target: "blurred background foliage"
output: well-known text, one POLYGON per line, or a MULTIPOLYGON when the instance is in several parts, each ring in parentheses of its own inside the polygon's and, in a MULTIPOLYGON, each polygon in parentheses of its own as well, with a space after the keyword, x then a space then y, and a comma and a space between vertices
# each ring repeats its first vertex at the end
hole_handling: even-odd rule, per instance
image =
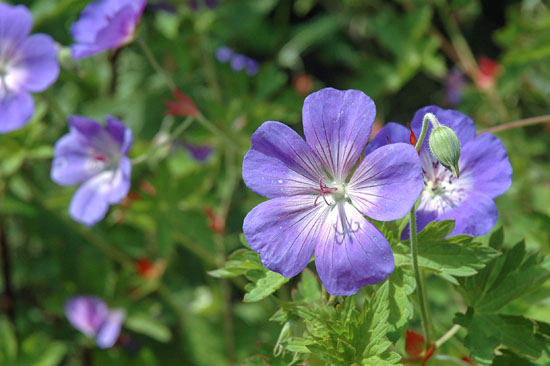
MULTIPOLYGON (((510 121, 549 113, 550 83, 550 15, 548 2, 536 0, 481 1, 477 0, 299 0, 149 1, 136 38, 146 43, 179 89, 191 97, 203 115, 213 122, 209 129, 196 121, 174 143, 164 143, 185 119, 166 115, 164 101, 174 99, 164 79, 153 69, 137 43, 78 62, 72 60, 66 46, 71 45, 70 27, 88 1, 78 0, 10 1, 30 7, 35 18, 34 31, 48 33, 61 45, 60 56, 62 71, 58 80, 48 91, 34 97, 37 108, 32 122, 26 128, 0 137, 0 239, 10 264, 3 264, 1 305, 6 315, 0 322, 0 365, 8 365, 241 365, 285 365, 293 358, 286 354, 272 355, 282 326, 269 320, 280 301, 288 300, 298 280, 293 279, 273 296, 258 302, 243 301, 246 278, 219 279, 206 273, 224 265, 227 255, 241 247, 242 218, 263 199, 245 188, 241 178, 241 164, 253 131, 265 120, 279 120, 301 130, 301 109, 305 95, 324 86, 361 89, 375 101, 378 110, 376 128, 391 120, 406 124, 417 109, 430 103, 457 109, 471 116, 480 130, 510 121), (137 139, 130 153, 133 158, 154 150, 145 162, 134 167, 131 192, 121 205, 112 208, 104 221, 90 229, 70 220, 67 209, 74 189, 56 186, 49 177, 54 142, 67 131, 66 115, 79 114, 102 120, 104 114, 115 114, 131 127, 137 139), (96 294, 113 306, 127 309, 127 320, 117 347, 106 351, 95 350, 93 343, 70 326, 63 313, 63 304, 71 295, 96 294), (260 71, 253 77, 215 59, 216 49, 225 45, 260 62, 260 71), (203 163, 194 159, 185 144, 212 146, 214 154, 203 163), (459 100, 450 98, 452 92, 459 93, 459 100)), ((497 200, 507 248, 524 238, 527 249, 550 255, 550 130, 547 124, 498 132, 506 147, 515 172, 512 188, 497 200)), ((429 277, 430 299, 438 331, 447 329, 460 304, 440 278, 429 277)), ((550 323, 550 284, 547 280, 537 291, 509 304, 505 311, 550 323)), ((448 352, 458 358, 469 353, 457 340, 447 344, 448 352)), ((416 317, 411 327, 419 329, 416 317)))

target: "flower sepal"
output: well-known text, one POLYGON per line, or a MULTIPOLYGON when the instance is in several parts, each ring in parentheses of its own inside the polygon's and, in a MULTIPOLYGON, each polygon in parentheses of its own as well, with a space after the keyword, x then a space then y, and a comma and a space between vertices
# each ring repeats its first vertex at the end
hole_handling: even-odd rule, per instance
POLYGON ((434 157, 447 169, 453 173, 458 178, 460 173, 458 164, 461 148, 459 140, 455 132, 450 128, 443 125, 438 125, 432 132, 429 138, 429 143, 430 149, 434 157))

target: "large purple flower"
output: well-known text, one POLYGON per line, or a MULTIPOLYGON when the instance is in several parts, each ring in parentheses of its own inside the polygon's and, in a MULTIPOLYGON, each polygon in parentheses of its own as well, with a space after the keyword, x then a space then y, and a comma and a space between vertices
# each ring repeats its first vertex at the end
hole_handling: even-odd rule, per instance
MULTIPOLYGON (((497 208, 493 199, 502 194, 509 188, 512 182, 512 169, 504 145, 496 136, 489 134, 476 135, 476 128, 471 118, 455 110, 447 110, 434 106, 427 106, 417 111, 412 120, 411 127, 415 134, 419 136, 424 115, 429 112, 434 114, 442 125, 446 125, 455 131, 461 143, 461 154, 459 162, 460 177, 458 178, 436 161, 429 150, 428 142, 432 127, 429 128, 420 153, 424 177, 424 187, 417 213, 418 230, 423 229, 430 221, 455 220, 455 227, 451 235, 464 234, 476 236, 487 234, 496 223, 498 216, 497 208)), ((392 143, 408 141, 410 132, 406 127, 396 123, 388 123, 377 135, 366 149, 366 153, 379 148, 385 148, 388 140, 392 143)), ((409 237, 405 230, 405 237, 409 237)))
POLYGON ((115 344, 119 336, 123 322, 125 318, 125 312, 120 309, 109 309, 103 300, 94 296, 77 296, 68 300, 65 304, 65 314, 73 327, 85 334, 86 336, 95 338, 98 347, 103 348, 110 348, 115 344))
POLYGON ((135 31, 148 0, 99 0, 88 5, 81 14, 79 20, 73 24, 71 31, 72 35, 77 43, 71 47, 73 58, 77 59, 89 57, 95 54, 111 49, 116 49, 128 43, 133 39, 135 31))
POLYGON ((130 186, 131 160, 126 156, 133 142, 133 136, 131 130, 123 125, 121 121, 111 116, 106 116, 106 127, 95 121, 81 116, 70 116, 69 120, 70 132, 57 141, 54 151, 54 159, 52 164, 51 175, 52 180, 61 185, 72 185, 83 183, 73 197, 70 207, 70 213, 73 219, 89 226, 93 225, 104 217, 110 204, 119 203, 128 193, 130 186))
POLYGON ((379 149, 361 159, 362 152, 368 140, 376 112, 374 102, 359 90, 341 91, 327 88, 307 96, 303 109, 303 118, 305 141, 293 130, 280 122, 264 122, 252 136, 252 146, 243 161, 243 177, 247 186, 257 193, 272 199, 257 205, 245 218, 243 230, 250 247, 260 254, 263 263, 266 267, 287 277, 293 277, 305 268, 314 253, 317 271, 328 292, 334 295, 352 295, 364 286, 382 281, 393 271, 395 265, 391 248, 387 240, 363 215, 382 221, 394 220, 403 216, 410 210, 422 189, 422 177, 419 160, 413 147, 408 144, 393 144, 379 149))
POLYGON ((50 36, 43 34, 36 34, 29 36, 33 21, 32 16, 28 9, 22 5, 13 6, 0 2, 0 133, 6 133, 20 128, 27 124, 34 112, 34 103, 30 92, 41 92, 48 88, 57 78, 59 73, 59 65, 57 59, 57 51, 54 41, 50 36))

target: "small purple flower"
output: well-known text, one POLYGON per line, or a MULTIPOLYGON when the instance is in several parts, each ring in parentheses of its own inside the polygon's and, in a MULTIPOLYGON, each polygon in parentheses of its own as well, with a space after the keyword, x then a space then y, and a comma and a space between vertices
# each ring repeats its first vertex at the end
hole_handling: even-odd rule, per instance
POLYGON ((364 286, 380 282, 390 275, 395 266, 391 248, 387 240, 363 215, 382 221, 394 220, 406 215, 413 205, 422 189, 422 176, 419 159, 415 150, 410 144, 394 144, 383 147, 360 159, 369 138, 376 111, 374 103, 367 95, 357 90, 341 91, 328 87, 308 96, 304 102, 303 115, 305 142, 294 130, 279 122, 268 121, 262 124, 252 136, 252 146, 243 161, 243 178, 249 188, 259 194, 271 199, 253 208, 245 218, 243 228, 244 234, 252 249, 259 253, 265 267, 291 278, 302 271, 314 253, 317 271, 328 292, 334 295, 352 295, 364 286))
POLYGON ((44 34, 36 34, 29 36, 33 21, 32 16, 28 9, 22 5, 14 6, 0 2, 0 133, 6 133, 21 128, 27 124, 34 112, 34 103, 30 92, 41 92, 48 88, 57 78, 59 73, 59 66, 57 58, 57 48, 52 38, 44 34))
POLYGON ((54 159, 52 164, 51 175, 52 180, 61 185, 72 185, 83 183, 76 192, 72 199, 70 207, 70 216, 77 221, 92 226, 103 218, 107 212, 109 205, 119 203, 128 193, 130 186, 131 160, 126 156, 133 142, 132 132, 119 120, 111 116, 106 116, 106 127, 95 121, 81 116, 71 116, 68 120, 71 131, 56 142, 54 150, 54 159))
POLYGON ((186 148, 194 159, 202 163, 206 162, 212 155, 213 151, 213 150, 212 146, 206 145, 197 145, 186 143, 184 143, 185 148, 186 148))
POLYGON ((466 84, 466 78, 464 74, 457 69, 452 69, 447 75, 445 81, 445 91, 446 101, 447 105, 452 106, 457 106, 462 101, 464 84, 466 84))
POLYGON ((247 58, 245 65, 245 69, 246 73, 250 76, 253 76, 257 74, 259 70, 259 65, 257 61, 251 58, 247 58))
POLYGON ((135 31, 148 0, 99 0, 88 5, 81 14, 79 20, 73 24, 71 31, 72 35, 76 42, 71 48, 73 58, 78 59, 85 58, 110 49, 116 49, 128 43, 133 39, 135 31))
POLYGON ((240 54, 236 54, 231 57, 230 64, 231 68, 235 71, 240 71, 244 69, 246 65, 248 58, 245 56, 240 54))
MULTIPOLYGON (((451 235, 466 234, 474 236, 484 235, 492 229, 498 219, 498 211, 493 199, 502 194, 509 188, 512 182, 512 169, 504 145, 496 136, 489 134, 476 135, 476 128, 471 118, 455 110, 447 110, 434 106, 428 106, 416 111, 411 124, 414 135, 419 136, 424 115, 429 112, 433 113, 442 125, 446 125, 455 131, 461 143, 461 154, 459 162, 460 177, 456 177, 435 160, 427 146, 432 127, 429 128, 420 153, 424 178, 424 186, 417 212, 417 227, 421 231, 430 221, 455 220, 455 227, 451 235)), ((397 123, 388 123, 378 134, 367 148, 366 153, 386 146, 388 140, 392 143, 407 142, 409 138, 409 129, 397 123)), ((408 238, 408 233, 405 229, 403 238, 408 238)))
POLYGON ((68 300, 65 304, 65 314, 72 326, 83 333, 87 336, 95 339, 98 346, 103 349, 112 347, 116 342, 120 334, 121 328, 125 318, 125 314, 124 310, 118 309, 109 309, 103 300, 94 296, 77 296, 68 300))
POLYGON ((220 63, 225 63, 229 61, 230 61, 234 54, 233 50, 230 48, 226 46, 222 46, 217 49, 215 54, 217 59, 220 63))
POLYGON ((216 0, 190 0, 189 3, 190 8, 196 11, 197 10, 204 5, 205 6, 209 9, 212 9, 218 6, 218 1, 216 0))

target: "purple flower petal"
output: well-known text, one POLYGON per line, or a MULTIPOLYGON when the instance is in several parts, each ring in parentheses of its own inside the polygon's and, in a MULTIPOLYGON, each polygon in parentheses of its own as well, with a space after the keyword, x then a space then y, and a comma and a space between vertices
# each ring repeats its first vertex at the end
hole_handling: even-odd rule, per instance
POLYGON ((321 230, 318 243, 315 250, 315 262, 318 273, 323 284, 329 293, 336 296, 355 294, 361 287, 381 282, 393 272, 395 265, 391 248, 385 237, 353 207, 348 202, 340 209, 334 209, 324 221, 321 230), (344 236, 340 234, 346 230, 342 225, 347 225, 350 232, 344 236))
POLYGON ((357 209, 366 215, 376 220, 387 221, 395 220, 406 215, 412 208, 424 186, 420 160, 414 147, 410 144, 396 143, 380 147, 366 156, 354 173, 347 188, 348 194, 357 209))
POLYGON ((136 27, 147 1, 143 0, 100 0, 90 4, 85 8, 77 22, 73 24, 71 31, 73 37, 77 43, 71 47, 72 51, 73 57, 77 59, 88 57, 103 51, 110 49, 115 49, 125 44, 131 40, 136 27))
MULTIPOLYGON (((21 128, 27 124, 31 118, 34 112, 34 104, 32 96, 26 92, 22 92, 18 93, 10 93, 0 98, 0 133, 7 133, 21 128)), ((1 86, 0 87, 0 94, 2 93, 1 86)))
POLYGON ((78 133, 69 133, 57 141, 54 148, 54 159, 52 163, 51 178, 55 183, 62 185, 71 185, 80 183, 94 176, 104 170, 106 166, 106 161, 93 158, 94 151, 85 138, 78 133))
MULTIPOLYGON (((472 119, 466 115, 458 111, 449 109, 450 110, 443 109, 437 106, 431 105, 433 106, 427 106, 418 110, 412 119, 411 126, 417 138, 420 136, 423 120, 426 113, 432 113, 436 116, 440 123, 451 128, 457 135, 462 146, 475 138, 476 134, 476 130, 475 125, 472 119)), ((431 123, 430 122, 428 129, 422 148, 428 148, 428 142, 432 129, 431 123)))
POLYGON ((437 221, 446 220, 455 220, 455 226, 453 231, 450 236, 461 234, 465 234, 475 236, 486 235, 494 226, 498 218, 498 213, 496 205, 491 197, 485 195, 471 190, 468 195, 460 205, 447 211, 437 217, 437 221))
POLYGON ((215 55, 217 59, 220 63, 225 63, 229 61, 232 57, 234 53, 232 49, 226 46, 222 46, 217 49, 215 55))
POLYGON ((389 140, 389 144, 398 143, 410 143, 410 130, 406 127, 400 124, 393 122, 389 122, 384 126, 368 144, 365 150, 365 155, 367 155, 378 148, 382 146, 388 145, 389 140))
POLYGON ((81 185, 73 197, 70 206, 70 214, 73 219, 86 225, 92 226, 99 221, 106 215, 109 205, 120 202, 127 194, 130 186, 129 176, 130 178, 131 161, 125 157, 121 159, 120 169, 114 171, 110 170, 101 172, 81 185))
POLYGON ((303 120, 305 137, 307 142, 320 158, 324 166, 333 179, 340 182, 344 181, 346 177, 359 158, 369 138, 376 111, 374 103, 369 97, 359 90, 350 90, 342 91, 330 88, 326 88, 308 96, 305 100, 303 110, 303 120))
POLYGON ((0 3, 0 60, 16 44, 23 40, 31 31, 33 22, 32 15, 26 7, 22 5, 13 6, 5 3, 0 3))
POLYGON ((206 162, 212 155, 213 151, 213 147, 208 145, 196 145, 185 143, 184 142, 184 146, 194 159, 202 163, 206 162))
POLYGON ((246 61, 245 68, 246 72, 249 76, 253 76, 257 74, 259 70, 259 65, 257 61, 253 59, 248 57, 246 61))
POLYGON ((476 192, 483 193, 492 198, 494 198, 506 192, 512 183, 512 168, 507 155, 506 150, 500 139, 491 134, 482 134, 463 146, 459 163, 460 167, 461 175, 459 179, 471 179, 474 183, 473 188, 476 192))
POLYGON ((243 231, 246 239, 251 248, 259 254, 265 267, 286 277, 292 277, 302 271, 311 258, 315 249, 319 230, 330 210, 329 206, 322 204, 315 206, 315 195, 298 195, 290 197, 279 197, 262 203, 251 210, 245 218, 243 226, 243 231))
POLYGON ((107 129, 111 137, 120 147, 120 151, 123 155, 127 154, 133 142, 133 134, 130 128, 126 127, 120 120, 112 116, 107 115, 105 119, 106 121, 107 129))
POLYGON ((65 304, 65 314, 73 327, 90 337, 94 337, 108 316, 108 309, 106 303, 99 298, 92 296, 79 296, 69 299, 65 304))
POLYGON ((116 309, 110 311, 104 322, 101 326, 97 333, 96 340, 98 347, 104 349, 113 347, 119 337, 122 325, 124 321, 125 317, 125 311, 116 309))
POLYGON ((251 138, 252 145, 243 162, 243 178, 247 186, 256 193, 270 198, 308 193, 316 195, 315 189, 319 187, 320 182, 324 175, 320 162, 311 149, 295 131, 280 122, 269 121, 262 124, 251 138))
POLYGON ((22 42, 18 48, 17 54, 12 61, 13 64, 6 78, 7 85, 16 91, 22 89, 33 92, 41 92, 48 88, 57 78, 59 74, 59 65, 57 59, 57 49, 53 40, 50 36, 43 34, 36 34, 29 37, 22 42))
POLYGON ((239 54, 234 54, 231 58, 230 64, 231 68, 235 71, 240 71, 244 69, 246 65, 247 57, 243 55, 239 54))

